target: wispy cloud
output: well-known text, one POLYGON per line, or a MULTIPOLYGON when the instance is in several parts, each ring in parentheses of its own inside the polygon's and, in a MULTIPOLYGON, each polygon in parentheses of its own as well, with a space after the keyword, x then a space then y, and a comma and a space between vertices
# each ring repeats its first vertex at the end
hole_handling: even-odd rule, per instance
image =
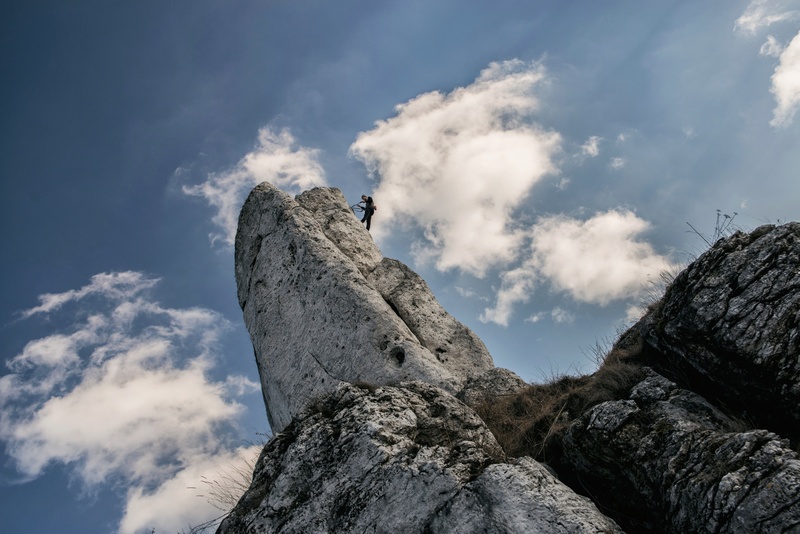
POLYGON ((279 188, 296 193, 312 187, 326 185, 324 172, 318 161, 318 150, 300 146, 287 129, 277 132, 267 126, 259 131, 258 143, 254 150, 243 157, 234 168, 226 172, 210 174, 204 183, 192 186, 184 186, 183 190, 185 194, 204 198, 217 211, 212 220, 221 230, 210 235, 212 243, 221 240, 228 245, 234 244, 239 212, 247 194, 256 185, 266 180, 279 188))
POLYGON ((768 35, 767 40, 762 46, 759 52, 760 55, 779 58, 784 49, 784 46, 778 42, 776 38, 772 35, 768 35))
MULTIPOLYGON (((136 532, 148 527, 179 532, 190 519, 197 524, 218 515, 218 511, 186 489, 183 479, 233 455, 221 430, 233 424, 244 408, 225 394, 227 385, 209 379, 221 335, 229 325, 218 313, 202 308, 175 309, 161 306, 149 296, 158 280, 136 272, 98 274, 84 288, 40 296, 40 305, 22 313, 26 317, 58 314, 59 325, 67 318, 70 326, 29 343, 8 364, 10 372, 0 379, 0 437, 23 480, 41 476, 52 463, 66 466, 90 493, 112 480, 125 479, 130 490, 121 532, 136 532), (170 513, 154 517, 138 505, 146 500, 150 510, 169 509, 170 513)), ((255 384, 243 377, 228 377, 227 382, 242 392, 253 391, 255 384)))
POLYGON ((486 308, 479 318, 483 322, 491 322, 503 326, 508 326, 510 320, 515 307, 519 304, 528 302, 539 280, 538 271, 531 262, 527 261, 521 267, 501 273, 501 285, 496 294, 496 299, 494 307, 486 308))
POLYGON ((762 29, 777 23, 793 20, 800 18, 800 11, 795 9, 798 5, 797 0, 754 0, 748 6, 743 14, 735 21, 734 30, 741 33, 753 35, 762 29))
POLYGON ((532 315, 525 319, 525 322, 538 323, 549 316, 554 323, 559 324, 573 323, 575 320, 575 315, 571 312, 560 307, 556 307, 548 312, 539 312, 532 315))
POLYGON ((424 228, 426 241, 416 246, 417 257, 432 259, 440 270, 457 268, 481 277, 492 266, 504 264, 514 259, 525 234, 512 224, 512 215, 543 176, 558 172, 552 157, 560 150, 561 136, 536 124, 531 118, 540 105, 533 90, 546 81, 546 71, 540 64, 513 60, 489 65, 471 85, 444 94, 436 91, 422 94, 407 103, 397 105, 395 117, 376 123, 374 130, 361 133, 351 147, 351 153, 364 162, 369 170, 380 175, 380 183, 374 194, 381 206, 381 219, 395 222, 410 221, 424 228))
POLYGON ((591 157, 595 157, 599 155, 600 151, 599 146, 603 138, 598 136, 591 136, 581 147, 581 154, 585 156, 591 157))
POLYGON ((483 296, 471 289, 465 288, 459 286, 455 286, 455 289, 458 294, 465 298, 468 298, 486 301, 489 299, 487 297, 483 296))
POLYGON ((613 157, 609 163, 609 166, 611 169, 618 170, 622 168, 626 165, 626 161, 624 158, 618 157, 613 157))

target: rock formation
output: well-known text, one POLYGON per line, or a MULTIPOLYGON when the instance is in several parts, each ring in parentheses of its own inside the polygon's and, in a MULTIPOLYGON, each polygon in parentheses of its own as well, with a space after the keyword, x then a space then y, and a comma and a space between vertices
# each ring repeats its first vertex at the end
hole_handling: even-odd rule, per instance
POLYGON ((471 409, 439 388, 414 381, 401 387, 360 387, 345 385, 319 404, 304 419, 296 420, 266 446, 257 464, 254 483, 219 529, 225 533, 285 532, 298 533, 323 532, 384 533, 443 532, 457 534, 485 532, 621 532, 614 522, 598 512, 597 508, 562 484, 541 465, 527 458, 502 462, 502 451, 489 430, 471 409))
POLYGON ((642 335, 655 357, 650 364, 663 372, 686 377, 695 389, 739 410, 744 417, 795 439, 800 438, 800 289, 800 222, 777 227, 766 225, 748 234, 739 233, 719 242, 675 278, 664 297, 662 304, 644 318, 633 330, 642 335))
POLYGON ((253 190, 242 208, 236 240, 235 265, 239 300, 255 351, 271 428, 278 433, 314 400, 332 393, 343 383, 392 384, 410 380, 423 380, 455 394, 470 380, 493 368, 492 358, 478 337, 447 313, 438 303, 423 280, 400 262, 384 259, 366 230, 359 225, 339 190, 326 188, 309 191, 295 199, 265 182, 253 190))
POLYGON ((240 302, 253 342, 270 422, 276 434, 259 458, 251 487, 220 526, 220 533, 307 532, 726 532, 800 532, 800 460, 797 456, 800 378, 800 224, 764 227, 720 241, 676 278, 661 301, 619 340, 596 375, 566 379, 554 411, 541 417, 548 424, 542 441, 520 438, 512 458, 509 434, 536 431, 518 420, 500 422, 486 406, 523 406, 540 394, 509 371, 495 368, 485 347, 475 335, 441 308, 423 280, 403 264, 383 257, 336 189, 319 188, 292 198, 266 183, 253 190, 242 210, 236 244, 236 276, 240 302))

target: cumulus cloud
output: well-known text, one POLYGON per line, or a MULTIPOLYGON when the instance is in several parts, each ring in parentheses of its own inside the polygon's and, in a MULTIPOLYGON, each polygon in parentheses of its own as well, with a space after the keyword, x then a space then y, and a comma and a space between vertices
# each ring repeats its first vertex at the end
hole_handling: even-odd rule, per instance
MULTIPOLYGON (((564 292, 576 301, 602 305, 615 301, 635 298, 645 290, 647 282, 672 266, 668 259, 656 253, 649 244, 640 240, 639 236, 649 228, 648 223, 627 210, 609 210, 584 221, 560 215, 540 218, 531 230, 530 256, 520 266, 501 275, 501 284, 494 307, 486 309, 480 317, 481 321, 507 326, 515 306, 529 300, 536 286, 546 283, 555 291, 564 292)), ((552 316, 554 320, 564 322, 571 317, 565 313, 552 316)))
POLYGON ((247 379, 230 376, 225 384, 208 378, 221 335, 230 326, 217 312, 201 308, 174 309, 161 306, 150 297, 150 290, 159 281, 138 272, 97 274, 84 288, 40 297, 40 305, 24 312, 24 316, 59 313, 59 323, 69 318, 71 327, 30 342, 7 364, 11 372, 0 379, 0 437, 23 480, 41 476, 52 463, 66 465, 87 490, 92 491, 111 480, 125 479, 131 489, 121 532, 136 532, 149 526, 174 532, 186 526, 188 516, 198 524, 219 514, 211 506, 186 499, 186 489, 170 482, 218 460, 227 460, 231 449, 221 436, 243 411, 243 406, 225 395, 227 385, 241 387, 243 393, 250 390, 247 379), (144 522, 134 519, 147 516, 134 512, 145 499, 154 510, 168 506, 171 513, 144 522))
POLYGON ((551 282, 555 288, 566 292, 579 301, 604 305, 612 301, 636 296, 642 289, 642 285, 650 278, 669 268, 671 264, 666 258, 656 253, 649 244, 637 238, 649 228, 649 224, 630 211, 620 210, 610 210, 583 221, 561 216, 555 216, 541 219, 533 229, 533 261, 539 272, 551 282))
POLYGON ((795 114, 800 104, 800 33, 798 33, 780 54, 779 63, 773 74, 771 91, 775 97, 777 105, 773 111, 773 118, 770 123, 773 126, 778 127, 787 126, 792 123, 795 114))
POLYGON ((561 138, 558 133, 546 130, 533 122, 532 117, 540 104, 534 93, 536 86, 546 81, 546 72, 540 64, 513 60, 489 65, 472 84, 446 94, 436 91, 422 94, 408 102, 396 106, 396 116, 377 123, 372 130, 361 133, 351 147, 351 154, 365 163, 370 172, 380 175, 380 183, 373 195, 380 206, 382 220, 415 223, 424 229, 426 241, 414 248, 418 259, 430 258, 441 271, 457 267, 481 277, 491 267, 513 261, 525 232, 512 224, 512 215, 542 176, 558 172, 552 158, 560 150, 561 138))
POLYGON ((735 21, 734 30, 741 33, 751 35, 756 33, 760 30, 777 23, 798 19, 800 15, 798 11, 792 8, 797 7, 798 2, 795 0, 754 0, 748 6, 743 14, 735 21))
POLYGON ((183 186, 183 193, 204 198, 218 213, 211 219, 222 231, 210 234, 211 243, 221 240, 228 245, 233 245, 238 221, 239 210, 250 190, 259 183, 267 181, 280 188, 295 193, 313 187, 326 185, 323 169, 318 161, 318 150, 299 146, 290 132, 285 129, 277 133, 268 126, 259 130, 258 143, 254 150, 243 157, 234 168, 226 172, 210 174, 204 183, 192 186, 183 186))

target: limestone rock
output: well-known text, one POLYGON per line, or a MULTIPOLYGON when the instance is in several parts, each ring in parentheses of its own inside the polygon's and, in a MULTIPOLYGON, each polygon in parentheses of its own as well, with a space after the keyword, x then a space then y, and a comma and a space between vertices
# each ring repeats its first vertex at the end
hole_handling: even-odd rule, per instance
POLYGON ((421 280, 404 265, 384 260, 366 231, 350 211, 340 191, 326 188, 304 193, 295 200, 266 182, 254 188, 241 210, 236 241, 235 264, 239 301, 255 350, 269 421, 277 433, 315 399, 330 395, 341 382, 361 382, 389 384, 421 379, 456 394, 470 377, 494 367, 488 352, 478 338, 444 311, 421 280))
MULTIPOLYGON (((337 189, 316 188, 293 199, 267 183, 256 186, 242 209, 236 243, 236 276, 239 301, 253 342, 270 422, 277 435, 267 444, 258 463, 252 485, 220 527, 222 534, 277 532, 621 532, 619 526, 567 486, 586 495, 630 532, 667 533, 700 532, 728 533, 800 531, 800 462, 796 450, 800 425, 800 224, 768 226, 720 241, 675 279, 661 303, 619 340, 613 361, 594 376, 569 381, 560 410, 546 432, 554 441, 537 447, 561 478, 530 458, 507 459, 492 432, 471 408, 501 395, 520 419, 533 416, 514 395, 524 389, 529 396, 551 390, 530 388, 513 372, 494 368, 490 354, 477 336, 442 309, 423 280, 407 266, 383 256, 337 189)), ((536 437, 539 430, 522 422, 511 426, 536 437)))
POLYGON ((800 223, 791 223, 781 226, 763 226, 749 234, 738 233, 717 243, 676 278, 664 296, 663 304, 637 324, 638 331, 656 354, 650 364, 669 374, 671 365, 678 368, 675 376, 686 375, 694 388, 740 409, 745 417, 777 430, 800 438, 800 223))
POLYGON ((411 330, 422 345, 429 349, 443 365, 460 376, 471 378, 493 368, 493 361, 483 342, 468 328, 451 316, 438 302, 423 279, 404 264, 396 260, 384 258, 367 277, 368 281, 378 290, 386 301, 411 330))
POLYGON ((526 458, 506 464, 499 462, 502 452, 484 423, 467 406, 435 387, 420 382, 374 388, 345 385, 268 443, 258 462, 252 486, 217 531, 222 534, 287 533, 361 533, 438 532, 459 533, 482 532, 603 533, 621 532, 615 523, 601 514, 593 504, 573 493, 538 464, 526 458))
POLYGON ((529 385, 517 375, 509 370, 501 368, 493 368, 480 375, 471 378, 457 396, 460 399, 470 406, 475 406, 486 399, 495 397, 515 394, 529 385))
POLYGON ((735 423, 699 396, 683 389, 649 369, 647 377, 631 390, 630 398, 602 403, 591 409, 569 428, 563 440, 564 463, 595 500, 625 519, 624 527, 632 532, 653 532, 776 533, 792 531, 800 526, 800 461, 786 440, 765 430, 735 432, 735 423))

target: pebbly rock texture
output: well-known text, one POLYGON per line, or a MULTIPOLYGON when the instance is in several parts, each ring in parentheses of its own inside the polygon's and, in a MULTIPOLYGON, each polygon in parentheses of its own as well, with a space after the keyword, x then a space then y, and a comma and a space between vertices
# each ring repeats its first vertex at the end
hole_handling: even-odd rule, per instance
POLYGON ((765 430, 735 432, 736 424, 701 397, 683 389, 647 368, 647 377, 633 388, 628 398, 599 404, 587 412, 569 428, 563 440, 564 472, 570 472, 604 509, 612 510, 629 532, 659 532, 768 533, 797 532, 800 527, 800 461, 786 440, 765 430))
POLYGON ((622 532, 615 523, 600 513, 593 504, 563 485, 541 465, 527 458, 501 464, 502 452, 490 431, 471 409, 440 389, 420 382, 374 388, 345 385, 313 408, 308 416, 296 420, 266 446, 256 466, 254 483, 218 529, 228 534, 342 532, 374 533, 437 532, 458 534, 484 532, 609 533, 622 532))
POLYGON ((677 277, 666 292, 661 305, 645 317, 633 330, 641 335, 653 355, 649 364, 705 395, 716 398, 736 410, 745 418, 796 439, 800 438, 800 223, 791 223, 781 226, 762 226, 749 234, 739 233, 718 242, 677 277))
POLYGON ((280 431, 315 399, 332 394, 340 384, 360 381, 375 384, 388 384, 420 379, 456 394, 470 378, 493 368, 492 359, 481 340, 441 308, 422 279, 399 262, 384 259, 368 234, 353 215, 339 190, 321 187, 304 193, 296 200, 266 182, 252 190, 241 211, 236 241, 235 266, 239 301, 254 347, 270 424, 274 431, 280 431))

